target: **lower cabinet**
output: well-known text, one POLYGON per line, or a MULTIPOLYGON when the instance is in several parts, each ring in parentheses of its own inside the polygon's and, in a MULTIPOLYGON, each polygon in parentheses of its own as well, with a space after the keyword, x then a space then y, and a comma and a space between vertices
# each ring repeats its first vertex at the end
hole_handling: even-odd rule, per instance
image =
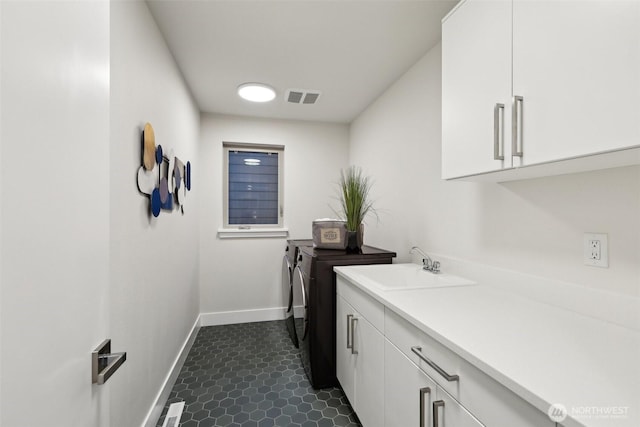
POLYGON ((484 427, 484 425, 479 421, 447 393, 438 387, 437 399, 433 404, 433 416, 434 418, 433 427, 484 427))
POLYGON ((385 345, 385 427, 395 426, 418 427, 429 427, 433 425, 432 404, 436 400, 437 386, 435 382, 422 371, 390 342, 386 340, 385 345))
POLYGON ((364 427, 556 427, 547 415, 447 348, 347 280, 338 275, 336 302, 336 371, 339 382, 364 427))
POLYGON ((336 376, 345 394, 353 406, 355 402, 355 358, 351 343, 351 320, 355 311, 351 305, 347 303, 341 295, 336 295, 336 376))
POLYGON ((486 427, 555 427, 547 415, 518 396, 489 376, 450 350, 391 310, 385 312, 385 338, 411 362, 438 384, 439 390, 447 393, 443 399, 447 403, 446 396, 450 396, 458 402, 486 427), (456 375, 456 379, 446 377, 456 375), (435 370, 436 365, 442 372, 435 370), (431 366, 426 360, 431 361, 431 366))
POLYGON ((337 315, 336 324, 337 349, 336 354, 336 375, 354 410, 358 415, 363 426, 368 427, 384 427, 384 350, 385 340, 383 335, 349 303, 342 296, 337 295, 336 311, 337 315))
POLYGON ((452 398, 449 394, 437 386, 437 384, 390 342, 385 341, 385 427, 484 427, 481 423, 452 398))

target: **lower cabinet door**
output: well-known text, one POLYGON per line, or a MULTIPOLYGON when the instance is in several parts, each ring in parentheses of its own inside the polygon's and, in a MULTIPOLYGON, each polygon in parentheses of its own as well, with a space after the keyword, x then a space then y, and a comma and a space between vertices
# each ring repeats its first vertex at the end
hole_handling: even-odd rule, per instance
POLYGON ((429 427, 433 426, 432 403, 436 399, 437 387, 435 382, 422 371, 418 367, 390 342, 385 339, 385 427, 429 427))
POLYGON ((336 376, 346 396, 349 400, 352 406, 355 404, 355 356, 352 352, 351 348, 353 340, 351 333, 351 321, 356 311, 346 301, 341 295, 336 295, 336 376))
POLYGON ((464 408, 446 392, 442 389, 438 388, 437 393, 437 397, 432 406, 434 420, 433 427, 484 427, 483 424, 464 408))
POLYGON ((372 324, 363 317, 357 314, 352 328, 353 340, 353 348, 355 353, 355 410, 363 427, 383 427, 385 410, 384 403, 384 362, 384 351, 385 337, 372 324))

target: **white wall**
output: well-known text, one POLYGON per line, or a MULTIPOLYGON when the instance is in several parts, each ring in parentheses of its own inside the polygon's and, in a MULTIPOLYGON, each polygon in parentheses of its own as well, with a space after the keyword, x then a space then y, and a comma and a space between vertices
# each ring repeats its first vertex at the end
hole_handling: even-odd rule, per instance
POLYGON ((374 194, 380 214, 380 225, 368 228, 367 243, 397 251, 399 261, 409 261, 409 247, 418 245, 428 252, 464 259, 630 295, 640 296, 640 169, 636 166, 499 184, 445 182, 440 179, 441 133, 441 48, 439 44, 429 52, 352 123, 350 131, 350 162, 362 166, 375 180, 374 194), (582 258, 583 232, 603 232, 609 234, 610 268, 604 269, 584 266, 582 258))
POLYGON ((2 262, 0 322, 2 398, 0 402, 0 424, 4 427, 44 426, 109 426, 109 385, 98 387, 91 384, 91 351, 107 336, 109 273, 109 7, 108 2, 15 2, 1 1, 1 67, 1 215, 2 262))
MULTIPOLYGON (((2 62, 3 55, 2 32, 2 19, 3 9, 0 3, 0 165, 2 165, 2 149, 3 145, 2 118, 2 62)), ((3 259, 2 255, 3 247, 3 241, 0 236, 0 311, 3 303, 2 301, 3 287, 2 280, 3 282, 3 259)), ((2 352, 3 354, 2 345, 2 316, 0 313, 0 378, 2 378, 2 352)), ((0 173, 0 200, 3 200, 2 185, 2 173, 0 173)), ((2 207, 0 204, 0 235, 1 237, 2 225, 2 207)), ((2 402, 2 382, 0 379, 0 402, 2 402)), ((0 404, 0 424, 2 421, 2 404, 0 404)))
POLYGON ((176 212, 151 220, 148 214, 148 200, 137 191, 136 172, 141 163, 140 132, 146 120, 154 124, 158 142, 198 168, 199 113, 144 2, 1 2, 1 169, 1 258, 0 363, 3 397, 0 404, 0 426, 19 427, 29 425, 68 426, 132 426, 142 424, 199 313, 197 187, 189 195, 185 216, 176 212), (113 351, 128 351, 127 363, 103 386, 91 386, 90 352, 105 338, 112 338, 113 351))
POLYGON ((198 158, 199 112, 144 1, 111 2, 111 65, 110 222, 111 234, 110 335, 116 350, 127 350, 128 358, 121 371, 112 377, 111 426, 141 425, 177 355, 199 314, 198 261, 198 198, 200 183, 194 179, 193 190, 188 194, 184 214, 163 211, 158 218, 149 217, 149 199, 137 191, 136 173, 141 164, 141 131, 146 121, 155 127, 156 144, 162 145, 165 156, 171 148, 182 161, 191 161, 194 170, 205 166, 198 158))
POLYGON ((336 188, 341 168, 347 167, 348 141, 348 129, 347 125, 275 120, 270 120, 206 114, 201 117, 201 130, 200 165, 197 184, 200 195, 200 270, 201 302, 200 309, 201 313, 214 313, 235 310, 269 309, 282 306, 281 297, 281 263, 287 239, 245 239, 221 240, 217 238, 217 231, 223 224, 223 156, 222 141, 273 144, 285 145, 284 162, 285 173, 284 204, 284 225, 290 228, 290 238, 310 238, 312 219, 335 215, 330 207, 336 194, 336 188))

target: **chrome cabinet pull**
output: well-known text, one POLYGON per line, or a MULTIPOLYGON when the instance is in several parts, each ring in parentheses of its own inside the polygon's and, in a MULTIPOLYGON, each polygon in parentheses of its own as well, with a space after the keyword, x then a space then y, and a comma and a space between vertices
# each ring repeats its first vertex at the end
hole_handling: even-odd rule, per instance
POLYGON ((459 381, 459 375, 450 375, 435 363, 423 355, 422 348, 418 346, 413 346, 415 347, 411 347, 411 351, 414 353, 422 360, 435 370, 443 377, 448 381, 459 381))
POLYGON ((504 104, 500 103, 496 103, 494 107, 494 160, 504 160, 504 104))
POLYGON ((523 96, 513 96, 512 113, 512 156, 523 157, 523 123, 524 119, 523 112, 523 96))
POLYGON ((426 394, 430 394, 431 390, 430 387, 424 387, 419 390, 420 402, 420 422, 419 427, 425 427, 425 417, 426 419, 425 410, 425 401, 424 399, 426 394))
POLYGON ((352 324, 351 320, 353 316, 354 315, 350 314, 346 316, 347 322, 347 339, 346 348, 348 349, 352 349, 353 345, 351 337, 351 324, 352 324))
POLYGON ((351 336, 352 340, 351 345, 351 353, 355 355, 356 354, 358 354, 358 352, 359 351, 355 350, 354 336, 354 328, 355 324, 358 320, 358 318, 354 317, 352 317, 350 322, 351 324, 351 336))
POLYGON ((445 403, 443 400, 433 401, 433 427, 438 427, 439 425, 439 420, 438 422, 439 416, 439 409, 440 407, 444 408, 445 407, 445 403))

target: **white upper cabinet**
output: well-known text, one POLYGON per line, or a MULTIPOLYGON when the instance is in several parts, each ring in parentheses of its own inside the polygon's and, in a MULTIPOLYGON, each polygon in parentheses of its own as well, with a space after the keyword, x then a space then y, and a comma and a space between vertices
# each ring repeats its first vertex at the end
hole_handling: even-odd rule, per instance
POLYGON ((483 179, 500 181, 620 166, 640 163, 640 2, 625 0, 564 1, 500 0, 464 0, 443 20, 443 82, 442 177, 446 179, 483 175, 483 179), (504 109, 495 107, 496 103, 504 105, 504 109), (505 160, 493 159, 503 155, 505 160))
POLYGON ((442 178, 450 178, 496 170, 511 166, 510 150, 504 138, 510 126, 509 108, 511 99, 511 20, 512 6, 510 1, 467 1, 446 18, 442 30, 442 127, 442 178), (501 151, 494 157, 494 142, 501 151))
POLYGON ((627 0, 581 1, 528 1, 514 0, 513 7, 513 94, 523 97, 522 147, 523 151, 522 164, 528 165, 630 147, 640 144, 640 2, 627 0))

